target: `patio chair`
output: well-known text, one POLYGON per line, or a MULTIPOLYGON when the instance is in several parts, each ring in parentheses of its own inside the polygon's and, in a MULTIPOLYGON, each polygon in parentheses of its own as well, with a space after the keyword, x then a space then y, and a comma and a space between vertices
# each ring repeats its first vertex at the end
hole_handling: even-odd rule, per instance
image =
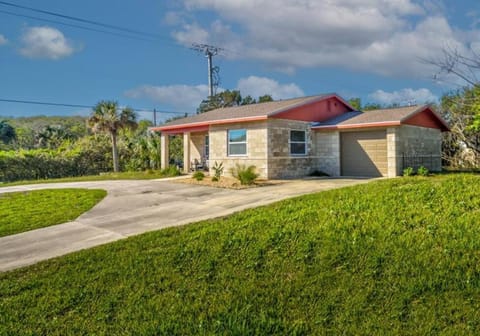
POLYGON ((194 159, 191 164, 191 169, 192 171, 196 171, 204 169, 204 164, 197 159, 194 159))

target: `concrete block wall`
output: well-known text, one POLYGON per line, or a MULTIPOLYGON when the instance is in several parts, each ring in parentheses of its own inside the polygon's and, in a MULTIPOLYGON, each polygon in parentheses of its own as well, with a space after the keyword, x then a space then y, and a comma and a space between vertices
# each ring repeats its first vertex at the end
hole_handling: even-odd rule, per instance
POLYGON ((312 154, 314 153, 312 138, 312 133, 308 122, 280 119, 268 119, 268 178, 272 179, 285 178, 295 178, 307 176, 315 169, 315 159, 312 154), (306 155, 290 155, 290 130, 306 131, 306 139, 307 151, 306 155))
POLYGON ((254 165, 261 178, 268 178, 267 145, 268 138, 267 133, 267 121, 262 121, 258 122, 252 122, 222 125, 212 125, 209 130, 210 140, 210 158, 209 163, 210 173, 213 174, 212 168, 215 162, 223 162, 224 168, 224 175, 229 176, 231 168, 234 168, 236 163, 247 165, 247 166, 254 165), (230 129, 247 129, 247 156, 228 156, 228 141, 227 137, 230 129))
POLYGON ((328 174, 331 176, 340 176, 341 172, 340 167, 340 133, 337 131, 324 131, 320 132, 318 131, 314 133, 315 162, 315 166, 318 170, 328 174))

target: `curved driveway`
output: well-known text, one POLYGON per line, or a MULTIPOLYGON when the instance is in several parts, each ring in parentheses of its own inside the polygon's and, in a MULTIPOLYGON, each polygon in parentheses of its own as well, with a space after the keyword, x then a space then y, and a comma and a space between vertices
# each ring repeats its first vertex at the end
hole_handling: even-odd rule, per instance
POLYGON ((41 189, 68 188, 86 188, 105 189, 108 193, 104 200, 75 220, 67 223, 0 238, 0 272, 32 264, 43 260, 114 241, 145 232, 175 226, 226 215, 245 209, 267 204, 294 196, 368 182, 368 179, 322 179, 287 180, 274 185, 240 190, 222 189, 174 182, 170 179, 154 180, 130 180, 58 183, 6 187, 0 188, 0 193, 41 189))

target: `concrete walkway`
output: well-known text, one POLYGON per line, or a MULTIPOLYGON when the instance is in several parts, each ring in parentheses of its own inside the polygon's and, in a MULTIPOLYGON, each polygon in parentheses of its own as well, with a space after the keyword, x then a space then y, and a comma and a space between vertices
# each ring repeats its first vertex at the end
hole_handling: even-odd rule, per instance
POLYGON ((60 183, 17 186, 0 188, 0 193, 42 189, 67 188, 86 188, 105 189, 108 193, 104 200, 72 222, 67 223, 0 238, 0 272, 10 270, 83 249, 103 244, 146 232, 185 224, 226 215, 249 208, 255 207, 299 195, 363 183, 371 181, 367 179, 312 179, 284 181, 276 185, 240 190, 231 190, 179 183, 164 180, 134 180, 60 183))

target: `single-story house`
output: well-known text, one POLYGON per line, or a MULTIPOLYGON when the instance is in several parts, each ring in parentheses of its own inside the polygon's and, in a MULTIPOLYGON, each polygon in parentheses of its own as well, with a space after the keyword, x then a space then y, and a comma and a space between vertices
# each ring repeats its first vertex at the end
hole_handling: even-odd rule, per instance
POLYGON ((347 102, 335 93, 218 109, 173 121, 152 129, 161 132, 161 164, 164 169, 169 165, 168 147, 170 135, 184 135, 184 169, 189 172, 194 162, 202 162, 211 169, 214 162, 223 162, 226 174, 237 163, 255 166, 261 177, 269 179, 303 177, 316 171, 326 173, 332 176, 385 176, 392 177, 401 175, 404 168, 410 166, 417 168, 422 165, 432 171, 441 171, 441 155, 442 133, 449 130, 448 124, 428 105, 404 107, 363 112, 357 111, 347 102))

